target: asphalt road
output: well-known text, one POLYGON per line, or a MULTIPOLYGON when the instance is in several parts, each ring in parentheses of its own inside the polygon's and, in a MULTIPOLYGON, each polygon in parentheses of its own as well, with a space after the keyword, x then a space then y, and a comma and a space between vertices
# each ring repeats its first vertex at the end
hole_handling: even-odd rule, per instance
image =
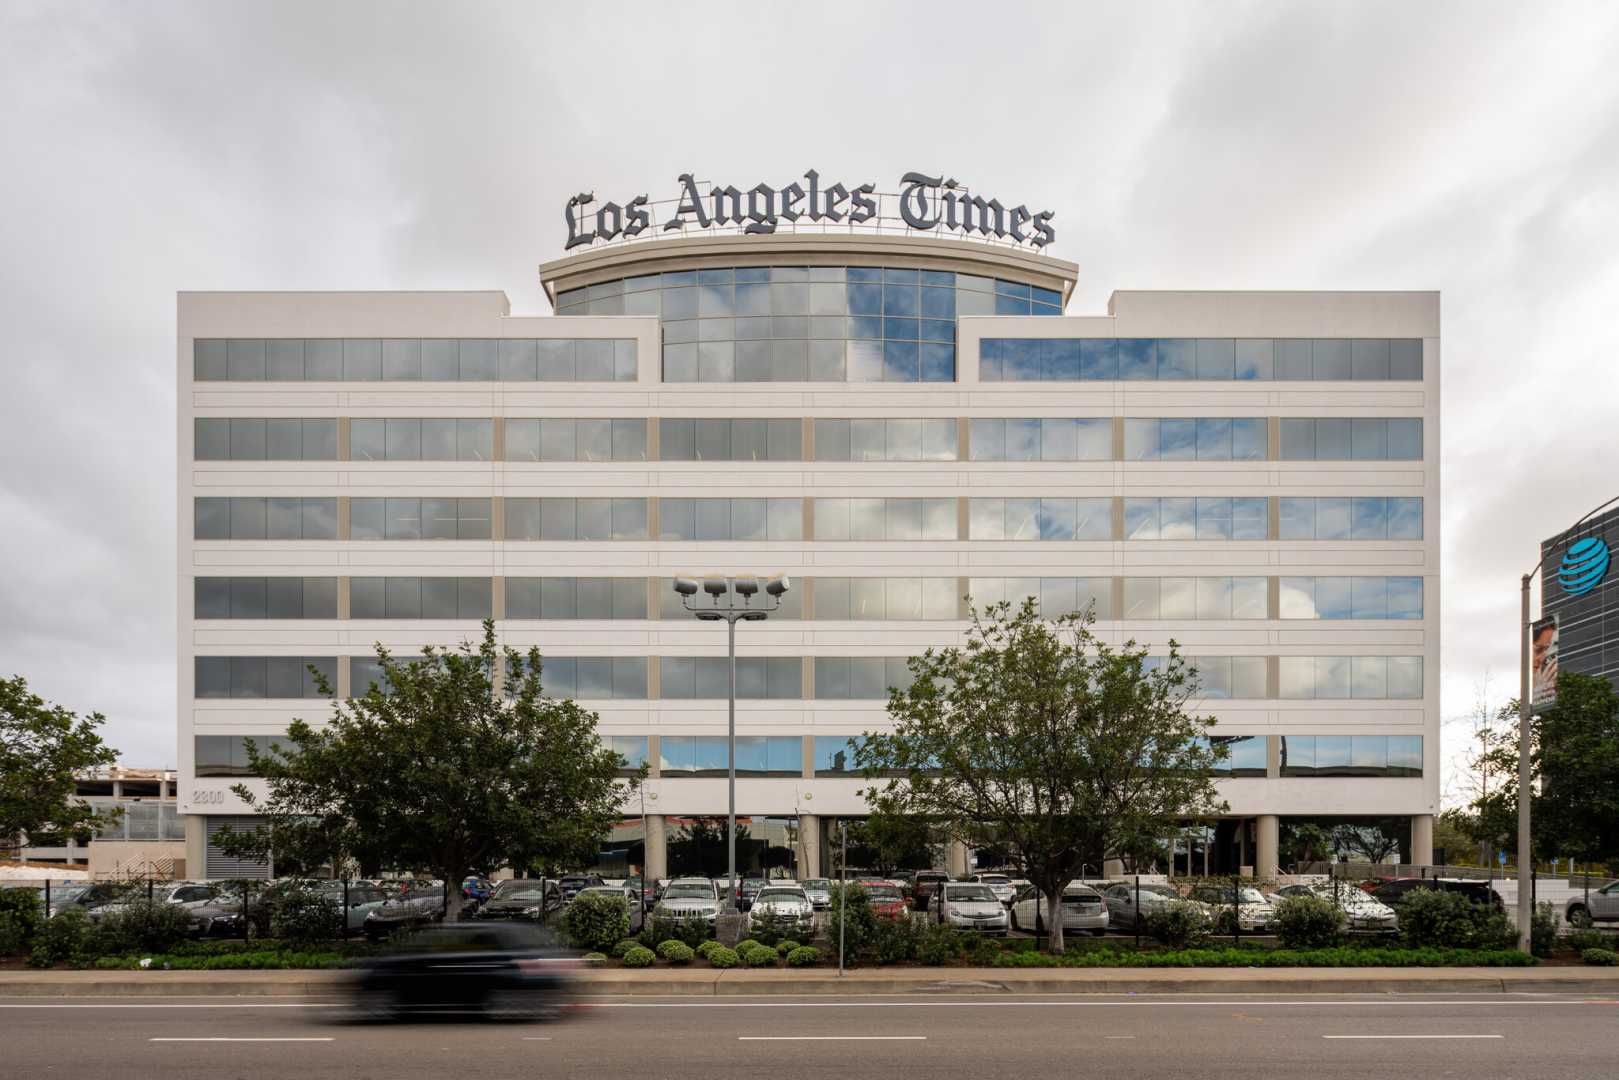
POLYGON ((335 1002, 236 999, 0 1000, 4 1053, 0 1076, 161 1077, 165 1080, 342 1076, 346 1080, 394 1080, 416 1076, 655 1078, 710 1080, 720 1076, 847 1077, 1122 1075, 1349 1080, 1396 1076, 1603 1078, 1619 1075, 1619 1002, 1571 995, 1253 997, 1229 996, 962 996, 781 999, 602 999, 577 1017, 545 1025, 447 1021, 365 1026, 338 1022, 335 1002))

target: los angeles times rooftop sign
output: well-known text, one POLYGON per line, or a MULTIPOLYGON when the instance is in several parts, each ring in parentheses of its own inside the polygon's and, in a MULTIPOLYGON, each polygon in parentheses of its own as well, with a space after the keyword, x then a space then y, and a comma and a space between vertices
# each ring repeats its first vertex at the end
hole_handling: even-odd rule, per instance
POLYGON ((594 193, 580 193, 569 199, 564 210, 568 232, 566 249, 666 232, 722 228, 752 235, 770 235, 781 229, 801 229, 804 223, 826 232, 847 228, 946 231, 1039 250, 1054 242, 1053 211, 1031 212, 1026 205, 1007 206, 999 199, 975 195, 953 178, 910 172, 903 174, 897 194, 879 193, 873 183, 823 185, 820 174, 811 168, 802 179, 777 188, 762 182, 748 189, 698 182, 691 173, 681 174, 679 198, 653 203, 645 193, 623 202, 597 202, 594 193))

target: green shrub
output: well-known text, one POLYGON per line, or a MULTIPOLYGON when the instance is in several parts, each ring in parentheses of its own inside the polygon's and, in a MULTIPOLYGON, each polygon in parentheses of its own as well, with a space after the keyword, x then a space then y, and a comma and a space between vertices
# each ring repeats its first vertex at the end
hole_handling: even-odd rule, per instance
POLYGON ((603 966, 607 960, 607 956, 600 952, 588 952, 581 959, 586 966, 597 967, 603 966))
POLYGON ((40 925, 45 919, 42 897, 30 888, 0 889, 0 956, 10 956, 25 953, 31 948, 40 925))
POLYGON ((1556 906, 1549 902, 1541 902, 1535 906, 1531 921, 1531 951, 1534 956, 1545 958, 1551 956, 1557 944, 1560 919, 1556 906))
POLYGON ((839 938, 841 918, 845 960, 850 963, 866 953, 875 940, 881 919, 872 912, 866 890, 856 882, 845 884, 833 884, 831 888, 831 901, 827 926, 829 940, 835 945, 839 938))
POLYGON ((656 942, 672 939, 678 940, 695 949, 710 937, 710 925, 701 915, 691 915, 684 918, 655 917, 652 921, 653 937, 656 942))
POLYGON ((1195 903, 1183 900, 1169 902, 1147 913, 1143 921, 1144 928, 1148 934, 1165 947, 1172 950, 1183 950, 1201 945, 1210 935, 1210 922, 1202 907, 1195 903))
POLYGON ((1619 963, 1619 952, 1604 948, 1587 948, 1581 954, 1582 961, 1587 965, 1600 966, 1614 966, 1619 963))
POLYGON ((778 942, 775 946, 779 956, 784 957, 789 956, 791 952, 798 948, 802 947, 802 943, 789 939, 778 942))
POLYGON ((695 955, 694 950, 683 942, 671 939, 661 943, 656 950, 658 956, 671 964, 680 965, 690 964, 695 955))
POLYGON ((345 936, 345 917, 330 897, 306 888, 288 891, 276 897, 270 907, 270 933, 275 937, 303 947, 328 942, 345 936))
POLYGON ((610 948, 628 936, 630 928, 629 904, 625 896, 602 893, 581 893, 564 910, 562 921, 563 930, 577 947, 593 950, 604 950, 610 948))
POLYGON ((1067 952, 1059 956, 1035 952, 1002 952, 995 962, 995 967, 1119 967, 1142 968, 1225 967, 1229 968, 1358 967, 1441 967, 1464 966, 1513 967, 1533 965, 1537 961, 1515 950, 1493 950, 1338 946, 1333 948, 1308 950, 1269 950, 1259 947, 1232 947, 1146 952, 1120 951, 1108 946, 1067 952))
POLYGON ((1586 949, 1595 948, 1608 948, 1615 943, 1616 939, 1605 934, 1601 930, 1589 929, 1571 930, 1564 938, 1564 943, 1577 954, 1583 953, 1586 949))
POLYGON ((191 915, 186 909, 159 901, 149 901, 142 898, 130 902, 119 909, 107 912, 91 925, 85 934, 83 948, 86 955, 91 957, 140 953, 148 954, 167 953, 187 938, 191 930, 191 915))
POLYGON ((944 925, 928 922, 917 935, 915 953, 917 961, 926 966, 942 966, 964 955, 966 942, 962 939, 964 934, 944 925))
POLYGON ((1276 904, 1275 927, 1280 946, 1285 949, 1303 949, 1326 948, 1337 944, 1343 928, 1344 916, 1334 903, 1324 897, 1307 895, 1282 897, 1276 904))
POLYGON ((724 947, 721 943, 714 939, 707 939, 696 947, 695 952, 705 960, 709 960, 713 952, 724 947))
POLYGON ((747 948, 740 947, 736 950, 743 967, 761 967, 774 966, 778 959, 778 954, 773 947, 754 942, 747 948))
POLYGON ((85 958, 85 941, 90 928, 87 917, 82 910, 69 909, 46 921, 35 937, 29 960, 31 965, 37 967, 50 967, 61 963, 74 964, 82 963, 85 958))
POLYGON ((708 952, 707 959, 713 968, 731 968, 737 966, 740 959, 736 951, 720 944, 708 952))
POLYGON ((895 920, 877 919, 872 947, 876 961, 881 964, 892 964, 916 959, 922 929, 920 923, 907 917, 895 920))
POLYGON ((751 937, 739 941, 734 947, 740 956, 741 955, 762 944, 759 940, 751 937))
POLYGON ((652 965, 656 957, 653 951, 644 947, 637 946, 624 953, 623 962, 625 967, 634 968, 644 968, 652 965))
POLYGON ((786 961, 789 967, 797 968, 813 966, 819 961, 819 953, 816 948, 807 946, 798 946, 786 954, 786 961))
POLYGON ((1399 907, 1399 921, 1402 940, 1415 947, 1464 948, 1491 948, 1510 947, 1516 936, 1504 912, 1490 905, 1474 902, 1462 893, 1419 888, 1405 895, 1399 907))
POLYGON ((620 941, 611 948, 610 953, 614 957, 621 958, 629 951, 634 948, 639 947, 640 943, 635 939, 627 938, 620 941))

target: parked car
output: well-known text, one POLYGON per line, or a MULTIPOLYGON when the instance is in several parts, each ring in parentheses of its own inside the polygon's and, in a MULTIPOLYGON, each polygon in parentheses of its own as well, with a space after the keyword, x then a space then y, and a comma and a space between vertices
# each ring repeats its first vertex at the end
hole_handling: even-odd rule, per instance
POLYGON ((79 910, 88 912, 103 905, 122 901, 133 892, 134 887, 131 883, 103 881, 87 884, 51 888, 51 901, 52 915, 68 910, 79 910), (62 898, 57 895, 59 889, 63 894, 62 898))
MULTIPOLYGON (((150 895, 153 902, 174 905, 189 909, 218 899, 220 891, 216 886, 197 882, 169 882, 154 887, 150 895)), ((145 901, 149 894, 143 886, 127 889, 118 898, 87 908, 87 916, 93 923, 109 915, 126 910, 136 903, 145 901)))
POLYGON ((1259 932, 1271 930, 1275 920, 1275 909, 1260 890, 1251 886, 1236 888, 1232 886, 1204 884, 1193 888, 1190 899, 1204 906, 1212 921, 1221 919, 1221 912, 1229 912, 1235 907, 1237 911, 1238 925, 1242 930, 1259 932))
POLYGON ((756 930, 769 927, 782 934, 790 933, 803 939, 813 930, 813 906, 806 892, 796 884, 771 883, 758 890, 750 904, 751 924, 756 930))
POLYGON ((556 879, 511 879, 498 883, 491 895, 478 910, 474 917, 480 920, 511 920, 540 921, 563 906, 561 888, 556 879))
POLYGON ((928 911, 932 898, 941 884, 949 881, 949 874, 941 870, 919 870, 914 873, 910 880, 912 903, 917 911, 928 911))
POLYGON ((1497 908, 1503 907, 1502 897, 1485 881, 1472 879, 1403 877, 1399 878, 1372 879, 1362 884, 1361 889, 1388 906, 1396 908, 1410 892, 1421 889, 1461 893, 1476 903, 1488 904, 1497 908))
POLYGON ((386 898, 383 902, 368 912, 362 924, 363 932, 372 943, 384 940, 399 930, 420 927, 443 920, 446 913, 446 904, 442 883, 426 882, 409 882, 386 898))
POLYGON ((771 883, 763 878, 750 877, 741 879, 738 888, 737 905, 738 911, 749 911, 761 890, 771 883))
POLYGON ((1335 903, 1345 915, 1345 926, 1351 933, 1390 934, 1398 931, 1397 913, 1381 901, 1360 889, 1341 883, 1337 886, 1327 883, 1298 884, 1281 887, 1276 893, 1277 898, 1304 895, 1320 896, 1335 903))
POLYGON ((246 934, 249 912, 245 911, 241 891, 220 887, 212 900, 192 905, 188 908, 191 919, 191 936, 199 938, 223 939, 242 938, 246 934))
POLYGON ((831 895, 831 880, 824 878, 812 878, 805 880, 801 883, 812 904, 816 910, 822 910, 830 907, 831 895))
POLYGON ((366 963, 352 984, 353 1006, 359 1018, 382 1021, 417 1013, 480 1013, 495 1019, 524 1020, 559 1017, 569 1003, 576 961, 550 950, 538 928, 520 923, 491 922, 482 924, 435 927, 412 936, 398 950, 366 963))
POLYGON ((898 883, 890 880, 861 882, 867 895, 869 905, 873 913, 880 917, 897 920, 909 918, 909 901, 902 886, 898 883))
POLYGON ((702 918, 711 928, 716 923, 721 897, 710 879, 694 878, 676 878, 666 887, 653 912, 654 921, 681 921, 694 916, 702 918))
POLYGON ((649 908, 655 904, 661 891, 660 883, 654 879, 645 879, 640 876, 631 876, 625 880, 624 887, 637 892, 644 896, 645 905, 649 908))
POLYGON ((946 882, 939 884, 932 903, 932 921, 957 929, 963 929, 1004 937, 1009 931, 1009 912, 987 885, 975 882, 946 882))
POLYGON ((42 906, 46 903, 46 895, 48 891, 48 906, 47 917, 55 915, 71 907, 76 907, 78 898, 93 887, 89 882, 72 882, 70 883, 54 884, 47 890, 42 887, 36 890, 41 896, 42 906))
POLYGON ((1178 891, 1171 886, 1159 883, 1142 883, 1139 887, 1132 882, 1109 886, 1103 895, 1110 917, 1110 924, 1114 927, 1127 927, 1134 929, 1140 921, 1166 905, 1181 899, 1178 891))
POLYGON ((979 873, 972 876, 972 880, 988 886, 1000 902, 1006 905, 1010 905, 1017 894, 1017 890, 1013 885, 1009 876, 1003 873, 979 873))
POLYGON ((636 889, 620 886, 592 886, 580 891, 575 898, 591 895, 602 895, 619 897, 625 900, 629 908, 630 931, 632 935, 639 933, 644 924, 642 901, 636 889))
POLYGON ((1565 907, 1565 918, 1570 925, 1580 928, 1588 928, 1599 922, 1619 921, 1619 880, 1590 892, 1588 900, 1584 893, 1568 901, 1565 907))
POLYGON ((487 878, 479 876, 472 876, 463 880, 461 887, 464 902, 469 906, 474 909, 487 900, 493 891, 495 883, 487 878))
POLYGON ((592 887, 600 887, 606 884, 599 874, 564 874, 558 879, 558 883, 564 904, 571 901, 582 889, 592 887))
MULTIPOLYGON (((1075 882, 1070 884, 1062 891, 1062 923, 1064 931, 1085 931, 1097 936, 1105 935, 1110 924, 1109 910, 1101 894, 1090 886, 1075 882)), ((1013 929, 1042 933, 1046 932, 1046 897, 1038 888, 1031 884, 1018 891, 1009 907, 1010 923, 1013 929)))

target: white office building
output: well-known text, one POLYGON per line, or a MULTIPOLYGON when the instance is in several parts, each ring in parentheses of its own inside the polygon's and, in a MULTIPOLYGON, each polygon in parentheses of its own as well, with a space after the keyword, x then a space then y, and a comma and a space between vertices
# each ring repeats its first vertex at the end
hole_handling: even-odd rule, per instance
POLYGON ((1395 821, 1404 861, 1429 862, 1439 794, 1439 296, 1412 292, 1115 292, 1102 312, 1067 311, 1077 267, 1008 241, 942 238, 919 230, 786 232, 695 232, 601 243, 539 268, 552 315, 512 315, 504 293, 182 293, 178 313, 179 799, 193 874, 251 874, 207 841, 216 825, 241 822, 242 735, 272 738, 296 715, 317 723, 330 713, 304 666, 320 666, 340 695, 361 692, 375 676, 374 641, 401 652, 473 638, 490 616, 506 644, 543 649, 548 686, 600 713, 602 738, 652 773, 602 853, 604 870, 643 865, 655 876, 696 869, 726 810, 726 628, 685 614, 670 586, 675 574, 789 573, 794 585, 778 615, 739 627, 738 812, 749 829, 740 863, 788 862, 801 877, 823 869, 835 820, 865 813, 846 741, 886 725, 885 687, 904 676, 904 657, 962 638, 966 605, 1035 594, 1048 614, 1094 605, 1101 636, 1165 646, 1172 637, 1194 660, 1231 759, 1220 786, 1230 817, 1178 847, 1195 871, 1286 867, 1293 824, 1395 821))

